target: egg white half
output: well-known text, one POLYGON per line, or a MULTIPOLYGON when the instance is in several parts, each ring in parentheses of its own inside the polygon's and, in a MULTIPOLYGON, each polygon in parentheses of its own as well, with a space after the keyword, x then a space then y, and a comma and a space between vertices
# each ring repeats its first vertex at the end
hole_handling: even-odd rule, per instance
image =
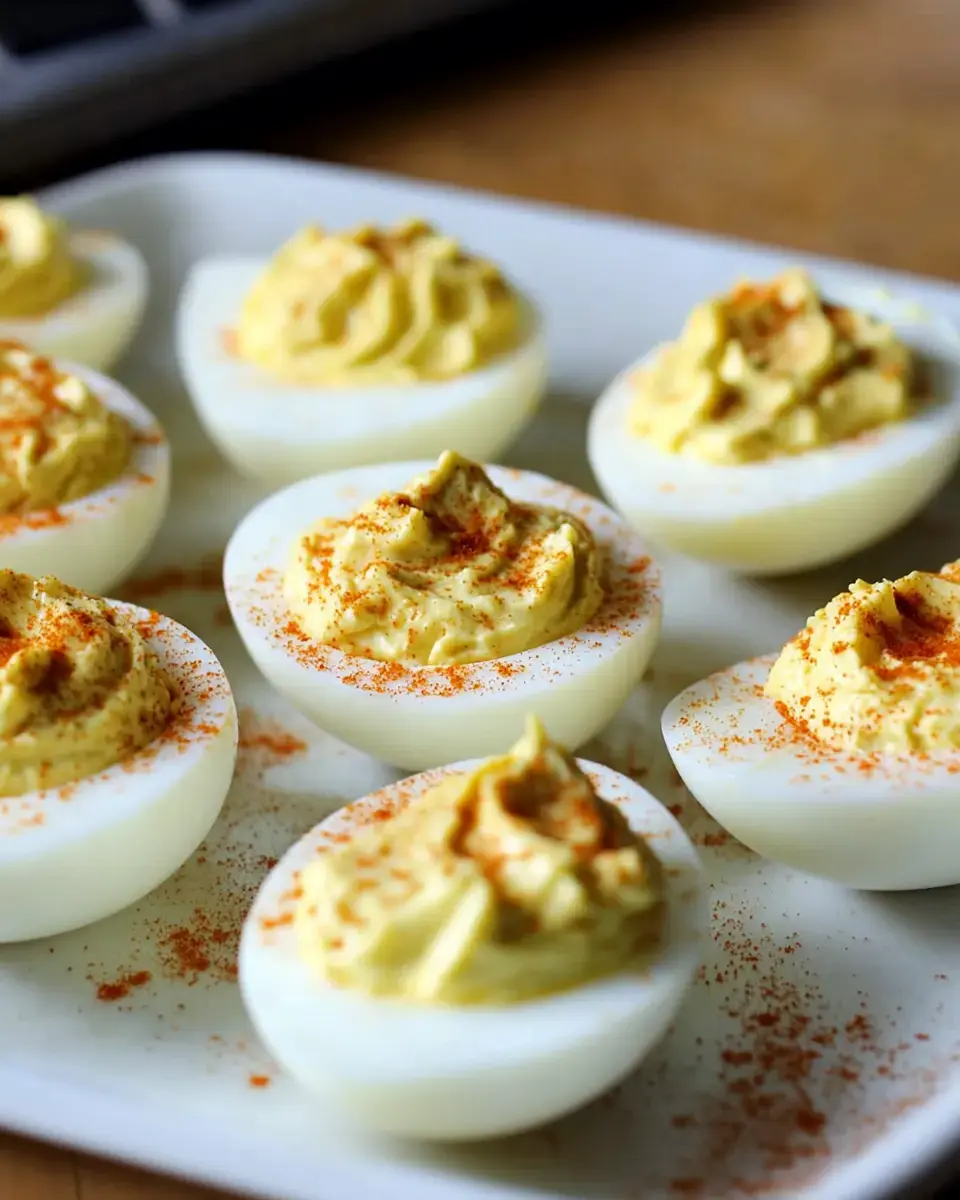
POLYGON ((528 329, 523 345, 485 366, 455 379, 396 385, 308 386, 286 381, 240 358, 228 348, 229 332, 237 323, 241 299, 264 269, 266 260, 251 258, 219 258, 200 261, 189 274, 179 302, 176 331, 177 350, 184 379, 201 422, 224 456, 242 473, 278 486, 324 471, 414 457, 436 457, 451 443, 475 461, 491 458, 512 442, 533 416, 546 387, 546 350, 538 316, 529 302, 524 302, 528 329))
POLYGON ((48 357, 73 359, 96 370, 109 370, 125 351, 138 330, 143 317, 148 295, 148 270, 142 255, 134 246, 111 232, 90 230, 73 232, 69 237, 70 253, 85 266, 88 272, 88 281, 80 291, 43 316, 23 319, 0 319, 0 338, 22 341, 32 349, 48 357))
POLYGON ((135 433, 130 464, 118 479, 95 492, 51 510, 39 510, 21 515, 0 515, 0 566, 37 577, 50 574, 84 591, 102 595, 124 578, 148 549, 166 514, 170 483, 170 449, 163 430, 151 412, 117 382, 74 363, 58 361, 57 368, 80 378, 92 389, 104 405, 127 420, 135 433))
POLYGON ((829 749, 806 738, 784 719, 762 691, 775 655, 750 660, 716 673, 682 692, 663 710, 662 733, 677 771, 700 804, 739 841, 763 856, 852 888, 881 890, 923 889, 960 883, 960 751, 938 757, 888 755, 829 749))
POLYGON ((667 915, 663 943, 633 971, 620 973, 566 992, 511 1005, 443 1006, 398 1002, 332 986, 301 957, 292 923, 297 873, 332 844, 331 838, 355 830, 386 804, 402 805, 435 784, 445 773, 471 771, 480 763, 472 760, 410 779, 349 805, 321 823, 288 852, 266 880, 245 923, 239 956, 239 979, 247 1011, 273 1056, 303 1085, 372 1129, 403 1136, 432 1139, 473 1139, 514 1132, 543 1123, 583 1105, 628 1075, 668 1029, 698 964, 708 919, 697 853, 676 821, 643 787, 605 767, 581 761, 601 796, 620 807, 635 831, 645 836, 665 869, 667 915))
POLYGON ((183 695, 183 707, 166 732, 136 754, 98 774, 58 788, 0 799, 0 944, 57 935, 107 917, 141 898, 175 872, 195 850, 215 822, 231 784, 237 748, 237 717, 230 687, 218 659, 200 639, 176 622, 132 605, 111 602, 111 607, 132 616, 183 695))
POLYGON ((602 394, 592 411, 588 434, 588 457, 603 493, 636 529, 656 543, 690 556, 752 575, 776 574, 811 568, 847 556, 902 526, 923 507, 951 475, 960 456, 960 336, 945 320, 919 320, 915 308, 873 289, 837 285, 828 289, 832 301, 873 313, 891 323, 900 337, 929 362, 934 399, 909 419, 821 449, 751 464, 722 466, 670 454, 630 432, 627 419, 635 398, 633 376, 660 348, 655 349, 621 373, 602 394))
POLYGON ((289 626, 291 615, 281 584, 297 539, 322 516, 346 516, 384 491, 397 491, 435 463, 411 462, 360 468, 305 480, 271 496, 247 515, 232 535, 225 554, 224 583, 231 614, 249 653, 269 682, 320 727, 349 744, 406 770, 421 770, 457 758, 496 754, 523 734, 527 712, 536 711, 560 743, 576 749, 606 725, 641 678, 655 647, 661 623, 660 576, 639 538, 603 504, 577 490, 534 473, 486 466, 490 478, 514 500, 555 506, 579 516, 589 528, 609 563, 609 594, 594 619, 576 633, 532 650, 491 661, 450 668, 389 664, 343 652, 307 639, 289 626))

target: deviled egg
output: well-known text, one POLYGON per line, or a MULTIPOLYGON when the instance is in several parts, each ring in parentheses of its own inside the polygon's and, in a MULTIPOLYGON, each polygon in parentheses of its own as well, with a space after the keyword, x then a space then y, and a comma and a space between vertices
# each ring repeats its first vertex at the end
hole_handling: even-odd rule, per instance
POLYGON ((430 1139, 474 1139, 509 1133, 543 1123, 583 1105, 625 1077, 666 1031, 696 970, 707 920, 697 854, 674 818, 642 787, 607 768, 572 759, 532 721, 523 739, 507 754, 493 760, 464 762, 393 785, 332 815, 292 848, 267 878, 244 924, 238 976, 247 1010, 270 1051, 298 1081, 362 1124, 396 1135, 430 1139))
POLYGON ((960 455, 960 337, 949 323, 918 320, 915 308, 870 289, 836 284, 823 300, 806 273, 794 269, 765 284, 745 284, 694 309, 678 341, 659 348, 623 372, 600 397, 591 415, 587 452, 602 491, 639 531, 661 545, 750 575, 780 573, 815 567, 851 553, 895 530, 918 512, 949 477, 960 455))
POLYGON ((169 494, 170 452, 164 433, 151 413, 116 382, 78 365, 52 362, 17 343, 1 343, 0 348, 0 565, 33 575, 54 575, 73 586, 97 593, 106 592, 128 572, 148 548, 165 515, 169 494))
POLYGON ((521 734, 526 712, 537 710, 566 745, 581 746, 608 722, 640 679, 657 643, 661 614, 659 573, 638 537, 603 504, 572 488, 532 473, 478 465, 446 451, 436 463, 395 463, 335 473, 300 482, 266 499, 241 522, 227 546, 224 567, 225 590, 234 622, 251 656, 269 681, 324 730, 394 765, 415 770, 495 751, 521 734))
POLYGON ((312 225, 292 237, 269 262, 257 257, 206 258, 193 268, 184 286, 177 319, 177 343, 182 372, 200 419, 219 450, 243 473, 279 486, 324 471, 381 462, 435 456, 453 441, 477 460, 492 458, 517 436, 535 412, 546 385, 546 351, 537 311, 490 262, 476 257, 420 220, 384 230, 368 226, 341 233, 327 233, 312 225))
POLYGON ((960 573, 951 565, 939 573, 914 572, 897 581, 856 582, 810 618, 804 629, 775 656, 760 657, 714 674, 682 692, 663 712, 663 735, 676 768, 697 800, 741 842, 764 856, 849 886, 870 889, 914 889, 960 883, 960 573))
POLYGON ((106 917, 139 899, 179 868, 204 838, 220 811, 233 775, 237 738, 236 712, 226 676, 213 653, 188 630, 157 613, 87 595, 50 578, 37 580, 6 570, 0 571, 0 943, 52 936, 106 917))
POLYGON ((149 274, 140 251, 115 234, 101 230, 69 231, 61 220, 43 211, 30 197, 0 198, 0 338, 26 342, 44 355, 75 360, 97 370, 109 370, 126 349, 139 328, 147 300, 149 274))

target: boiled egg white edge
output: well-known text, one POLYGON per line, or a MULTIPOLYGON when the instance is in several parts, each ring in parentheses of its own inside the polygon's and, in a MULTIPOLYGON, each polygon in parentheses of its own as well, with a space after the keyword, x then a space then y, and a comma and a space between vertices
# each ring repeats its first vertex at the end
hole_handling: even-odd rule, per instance
POLYGON ((329 984, 301 957, 292 923, 297 875, 335 837, 353 829, 364 812, 421 794, 449 772, 468 772, 480 764, 475 759, 400 782, 334 813, 297 843, 267 877, 245 922, 239 956, 239 981, 247 1012, 271 1053, 302 1084, 361 1123, 381 1132, 426 1139, 471 1139, 499 1135, 538 1125, 583 1105, 625 1078, 667 1031, 699 963, 708 918, 698 856, 679 824, 648 791, 607 767, 580 761, 601 796, 620 807, 635 831, 645 836, 665 870, 667 917, 661 951, 637 972, 622 972, 569 991, 512 1005, 470 1006, 422 1005, 369 996, 329 984))
POLYGON ((57 507, 8 518, 0 516, 0 566, 38 577, 49 574, 75 587, 96 594, 103 594, 125 577, 149 547, 166 514, 170 485, 170 449, 162 428, 149 410, 117 382, 75 363, 56 360, 58 370, 81 377, 106 407, 128 420, 135 438, 129 466, 117 480, 82 498, 57 507))
POLYGON ((72 359, 99 371, 109 370, 125 351, 139 329, 146 305, 148 293, 148 269, 142 255, 134 246, 111 232, 89 230, 69 234, 70 251, 89 271, 89 279, 82 289, 43 316, 21 319, 0 319, 0 339, 16 339, 47 357, 72 359))
POLYGON ((225 339, 237 322, 241 300, 267 264, 262 258, 207 258, 193 267, 182 290, 176 321, 177 351, 184 379, 202 425, 224 456, 242 473, 278 486, 325 471, 415 457, 436 457, 452 443, 473 460, 493 458, 519 434, 535 412, 547 384, 546 348, 539 317, 530 303, 525 301, 529 331, 521 347, 474 371, 455 379, 398 385, 305 386, 278 378, 228 350, 225 339))
POLYGON ((829 563, 861 549, 908 522, 946 482, 960 457, 960 335, 950 323, 938 318, 918 319, 913 306, 870 288, 824 283, 824 290, 835 302, 870 312, 890 322, 903 340, 934 361, 933 382, 936 401, 908 419, 832 446, 752 464, 721 466, 666 453, 628 430, 628 415, 635 399, 632 376, 659 351, 659 346, 623 371, 602 394, 590 415, 587 456, 603 493, 636 529, 656 543, 702 560, 753 575, 786 573, 829 563))
POLYGON ((110 601, 110 607, 136 619, 147 641, 182 692, 184 706, 165 734, 122 762, 72 784, 13 797, 0 797, 0 944, 53 936, 110 916, 143 897, 181 867, 210 830, 224 803, 233 775, 237 746, 237 715, 228 680, 214 653, 196 636, 172 620, 128 604, 110 601))
POLYGON ((921 889, 960 883, 960 751, 939 758, 868 754, 820 747, 797 732, 762 692, 775 655, 747 661, 716 673, 686 689, 666 706, 662 718, 663 737, 676 769, 697 801, 740 842, 764 857, 853 888, 879 890, 921 889))
POLYGON ((224 586, 233 620, 250 655, 268 681, 322 729, 361 750, 409 771, 438 766, 451 759, 497 754, 523 734, 527 712, 537 711, 558 741, 575 750, 607 724, 640 679, 656 646, 661 623, 660 574, 639 537, 602 503, 573 488, 534 473, 486 466, 491 479, 514 500, 549 505, 574 513, 585 522, 609 559, 611 587, 595 619, 576 633, 531 650, 500 659, 453 668, 388 664, 326 647, 287 629, 291 616, 281 585, 298 538, 323 516, 345 516, 383 492, 400 490, 435 462, 408 462, 353 469, 305 480, 267 498, 242 520, 228 543, 224 563, 224 586))

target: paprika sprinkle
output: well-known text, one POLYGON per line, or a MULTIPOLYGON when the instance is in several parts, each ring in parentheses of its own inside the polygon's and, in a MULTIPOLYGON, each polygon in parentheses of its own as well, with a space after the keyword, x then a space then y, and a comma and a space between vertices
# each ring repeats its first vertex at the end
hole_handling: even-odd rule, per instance
POLYGON ((98 1000, 104 1002, 114 1002, 129 996, 132 990, 143 987, 152 980, 152 973, 146 970, 142 970, 120 977, 114 981, 101 983, 97 986, 96 995, 98 1000))
POLYGON ((494 485, 481 467, 448 450, 431 471, 409 482, 401 492, 386 492, 345 519, 325 519, 300 540, 283 585, 295 620, 309 638, 349 653, 392 663, 446 667, 507 657, 570 634, 590 621, 603 601, 602 564, 595 541, 587 527, 573 514, 542 506, 516 503, 494 485))
MULTIPOLYGON (((507 754, 483 762, 470 774, 449 774, 398 813, 359 813, 364 824, 348 842, 328 849, 298 875, 294 918, 302 953, 327 979, 368 993, 446 1005, 505 1004, 561 991, 631 967, 644 947, 655 950, 664 922, 663 868, 644 838, 633 832, 616 806, 600 798, 572 756, 550 740, 539 722, 530 717, 526 733, 507 754), (441 941, 446 948, 443 967, 431 955, 441 941), (537 881, 549 874, 554 883, 544 896, 537 881), (385 962, 375 948, 385 941, 393 948, 385 962)), ((267 933, 287 922, 292 910, 262 916, 259 928, 267 933)))
POLYGON ((912 414, 918 389, 911 352, 889 325, 864 313, 822 300, 807 272, 791 268, 765 284, 746 283, 694 307, 678 340, 667 344, 636 373, 628 427, 663 451, 723 467, 734 467, 785 455, 796 455, 860 436, 912 414))
POLYGON ((0 795, 13 796, 58 787, 94 775, 135 754, 161 735, 174 720, 184 701, 154 647, 141 635, 133 615, 49 577, 39 580, 7 570, 0 574, 0 795))
POLYGON ((786 645, 771 670, 764 692, 779 704, 781 712, 807 736, 838 749, 895 754, 931 753, 960 747, 960 582, 944 573, 913 572, 902 579, 871 584, 859 580, 810 618, 805 628, 786 645))
POLYGON ((497 754, 521 733, 525 713, 536 710, 553 735, 577 748, 615 713, 644 673, 660 630, 660 576, 642 541, 604 505, 581 492, 530 473, 482 469, 451 454, 411 485, 409 463, 357 470, 365 488, 384 473, 381 497, 358 509, 340 494, 354 472, 313 478, 267 499, 238 526, 227 548, 224 570, 227 598, 237 631, 264 677, 323 729, 348 744, 396 767, 415 771, 451 761, 497 754), (289 525, 301 520, 304 507, 330 512, 342 528, 344 555, 357 546, 361 562, 354 571, 345 561, 322 587, 326 567, 333 571, 335 551, 325 532, 302 538, 288 573, 289 525), (352 627, 347 645, 319 640, 289 594, 291 574, 299 580, 301 598, 352 627), (383 525, 388 531, 382 547, 371 531, 383 525))
POLYGON ((758 658, 718 672, 681 692, 663 711, 662 730, 671 757, 695 796, 729 832, 762 855, 802 871, 854 888, 894 890, 947 886, 960 882, 960 869, 949 838, 960 772, 960 583, 940 573, 915 572, 899 580, 854 584, 814 616, 777 658, 758 658))
MULTIPOLYGON (((138 921, 136 937, 138 961, 148 958, 155 977, 191 986, 236 982, 237 954, 242 920, 265 875, 276 865, 279 854, 315 820, 311 812, 317 800, 310 796, 299 806, 266 790, 265 783, 267 774, 307 753, 307 743, 278 722, 262 718, 250 708, 240 710, 236 784, 217 825, 189 863, 156 893, 157 903, 150 908, 164 913, 160 918, 146 911, 138 921), (269 838, 272 827, 275 853, 268 853, 250 841, 251 823, 257 822, 258 843, 269 838)), ((117 973, 125 977, 130 971, 120 968, 117 973)))

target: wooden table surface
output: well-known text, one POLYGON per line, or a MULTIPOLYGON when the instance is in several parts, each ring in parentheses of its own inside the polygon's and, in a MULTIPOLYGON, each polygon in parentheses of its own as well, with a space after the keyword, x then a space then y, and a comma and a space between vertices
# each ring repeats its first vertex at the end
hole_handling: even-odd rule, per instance
MULTIPOLYGON (((486 34, 479 51, 444 42, 415 70, 396 63, 366 68, 371 86, 353 87, 346 108, 310 100, 310 88, 298 87, 281 120, 250 118, 240 131, 228 112, 205 134, 207 142, 326 159, 679 224, 960 279, 960 4, 949 0, 770 0, 719 15, 700 12, 678 22, 637 21, 563 38, 541 36, 518 46, 502 34, 486 34)), ((217 1193, 0 1134, 0 1199, 16 1200, 211 1200, 217 1193)))

